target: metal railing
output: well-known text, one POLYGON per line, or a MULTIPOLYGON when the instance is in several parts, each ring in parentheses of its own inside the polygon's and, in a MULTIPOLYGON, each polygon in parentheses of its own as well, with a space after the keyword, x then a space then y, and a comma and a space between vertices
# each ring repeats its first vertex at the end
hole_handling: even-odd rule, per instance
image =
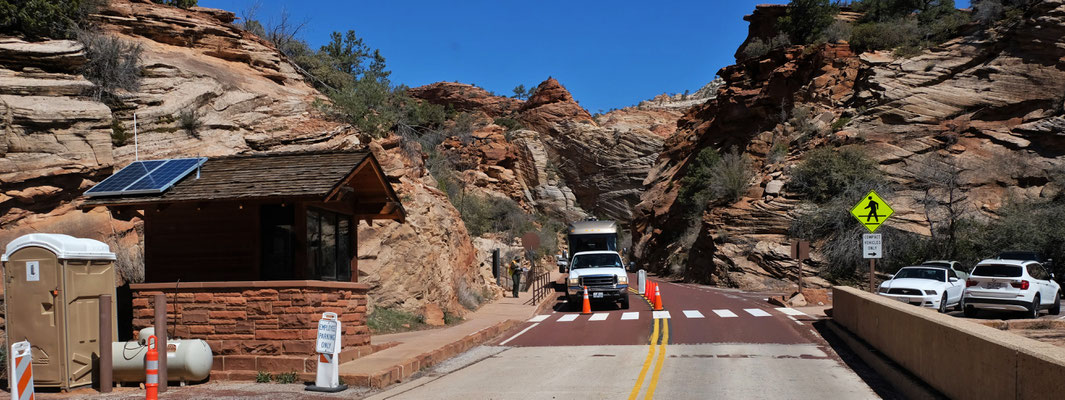
POLYGON ((538 305, 541 301, 549 296, 555 290, 554 283, 550 278, 550 271, 544 271, 529 281, 532 285, 533 293, 533 297, 531 300, 532 305, 538 305))

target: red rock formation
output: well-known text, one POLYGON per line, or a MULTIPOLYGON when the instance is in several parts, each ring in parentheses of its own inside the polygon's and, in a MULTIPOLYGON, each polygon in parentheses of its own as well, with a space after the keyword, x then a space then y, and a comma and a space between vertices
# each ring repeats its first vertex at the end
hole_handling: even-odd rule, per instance
POLYGON ((435 104, 449 106, 458 111, 480 111, 492 118, 503 116, 514 112, 520 108, 524 102, 520 100, 491 94, 490 92, 474 85, 448 82, 439 82, 427 85, 409 89, 410 96, 435 104))

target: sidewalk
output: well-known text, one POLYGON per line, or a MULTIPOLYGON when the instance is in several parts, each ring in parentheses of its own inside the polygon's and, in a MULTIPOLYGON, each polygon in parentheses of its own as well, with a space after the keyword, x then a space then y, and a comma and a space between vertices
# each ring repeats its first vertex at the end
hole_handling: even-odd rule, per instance
MULTIPOLYGON (((446 328, 371 336, 372 344, 399 343, 392 347, 340 365, 340 377, 349 385, 380 388, 402 381, 420 370, 448 359, 499 335, 527 320, 536 314, 539 305, 528 305, 534 292, 520 292, 518 298, 506 297, 485 305, 478 310, 467 315, 461 324, 446 328)), ((550 276, 552 281, 557 281, 562 275, 553 270, 550 276)), ((552 302, 555 295, 553 291, 542 302, 552 302)))

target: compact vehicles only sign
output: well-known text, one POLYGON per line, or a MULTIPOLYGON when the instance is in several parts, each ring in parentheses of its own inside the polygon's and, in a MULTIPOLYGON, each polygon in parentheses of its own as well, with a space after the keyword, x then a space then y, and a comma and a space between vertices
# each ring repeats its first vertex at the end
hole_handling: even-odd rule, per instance
POLYGON ((881 259, 883 254, 882 245, 882 238, 881 234, 863 234, 863 241, 862 250, 863 258, 868 259, 881 259))
POLYGON ((851 213, 860 223, 868 229, 870 233, 873 233, 894 213, 892 208, 874 191, 870 191, 867 195, 852 208, 851 213))

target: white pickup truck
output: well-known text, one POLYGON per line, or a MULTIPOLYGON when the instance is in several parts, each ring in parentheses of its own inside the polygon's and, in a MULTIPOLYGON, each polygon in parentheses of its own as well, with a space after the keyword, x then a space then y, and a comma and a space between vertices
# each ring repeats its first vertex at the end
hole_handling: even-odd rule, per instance
POLYGON ((569 274, 567 280, 567 294, 570 304, 581 305, 583 300, 584 289, 586 286, 591 300, 607 300, 619 302, 622 309, 628 309, 629 305, 627 273, 620 255, 614 251, 588 251, 574 254, 569 265, 569 274))

